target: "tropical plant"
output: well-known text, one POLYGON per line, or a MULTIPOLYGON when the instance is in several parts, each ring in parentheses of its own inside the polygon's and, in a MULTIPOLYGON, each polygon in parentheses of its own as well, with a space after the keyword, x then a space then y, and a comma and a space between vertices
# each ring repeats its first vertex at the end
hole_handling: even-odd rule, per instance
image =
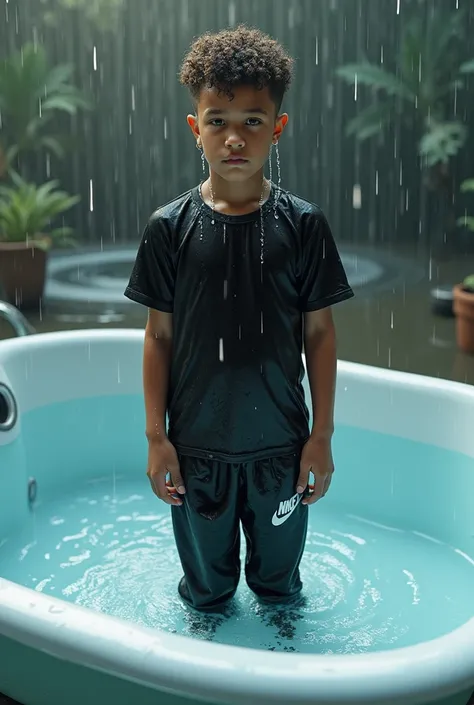
POLYGON ((80 200, 79 196, 71 196, 63 191, 57 190, 58 182, 53 180, 39 186, 26 182, 18 174, 12 173, 13 186, 0 186, 0 242, 22 242, 27 241, 34 242, 36 246, 47 249, 55 242, 62 245, 74 244, 74 240, 70 237, 73 232, 71 228, 62 226, 51 229, 51 223, 54 218, 72 207, 80 200))
POLYGON ((15 159, 29 152, 34 152, 45 147, 60 158, 64 155, 63 139, 51 126, 52 119, 59 113, 75 115, 80 108, 90 108, 89 103, 82 94, 70 81, 74 68, 66 63, 50 68, 44 49, 40 45, 26 44, 19 52, 0 63, 0 111, 2 115, 2 129, 4 146, 0 145, 0 162, 4 162, 4 172, 11 169, 15 159))
MULTIPOLYGON (((77 10, 84 13, 85 18, 94 27, 100 31, 114 30, 126 0, 54 0, 53 8, 59 6, 68 10, 77 10)), ((44 16, 46 23, 55 27, 59 26, 60 22, 60 18, 56 12, 52 9, 47 9, 44 16)), ((52 0, 42 0, 40 2, 48 8, 52 6, 52 0)))
MULTIPOLYGON (((474 216, 464 215, 458 219, 458 225, 466 227, 471 231, 474 232, 474 216)), ((463 193, 470 192, 474 192, 474 178, 464 180, 461 186, 461 190, 463 193)))
MULTIPOLYGON (((464 216, 458 218, 457 222, 461 227, 465 227, 474 233, 474 215, 469 215, 465 214, 464 216)), ((464 289, 474 294, 474 274, 470 274, 464 279, 463 284, 464 289)), ((461 187, 461 191, 465 193, 468 192, 474 192, 474 178, 470 178, 462 182, 461 187)))
POLYGON ((467 136, 467 129, 453 113, 454 95, 464 87, 463 76, 474 71, 474 59, 464 60, 463 54, 466 41, 465 33, 466 21, 465 13, 460 10, 450 13, 438 12, 429 17, 426 24, 418 17, 413 17, 407 24, 402 36, 400 52, 395 71, 391 72, 381 66, 367 61, 342 66, 336 70, 339 77, 352 84, 357 83, 373 89, 373 102, 347 123, 347 133, 363 140, 382 134, 387 126, 397 117, 410 128, 414 127, 418 135, 418 149, 424 165, 429 171, 438 166, 439 173, 434 175, 430 185, 435 189, 439 183, 435 176, 443 176, 447 163, 454 157, 464 144, 467 136), (382 100, 377 99, 379 92, 385 94, 382 100))

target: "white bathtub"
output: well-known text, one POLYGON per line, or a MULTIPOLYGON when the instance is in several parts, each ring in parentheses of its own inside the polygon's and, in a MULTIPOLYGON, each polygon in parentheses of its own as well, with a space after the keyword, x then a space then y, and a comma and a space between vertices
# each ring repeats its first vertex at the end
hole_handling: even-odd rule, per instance
MULTIPOLYGON (((317 655, 280 653, 215 644, 143 628, 21 586, 0 578, 0 691, 28 705, 77 705, 87 701, 91 703, 182 705, 201 702, 225 705, 250 704, 413 705, 439 702, 445 705, 466 705, 474 686, 474 586, 471 618, 451 632, 427 642, 388 651, 353 655, 317 655)), ((0 542, 32 519, 28 499, 28 479, 34 475, 40 493, 59 493, 92 470, 100 444, 109 442, 105 463, 126 474, 132 466, 145 468, 145 446, 140 405, 143 331, 136 330, 94 330, 28 336, 0 343, 0 420, 5 424, 0 433, 0 542), (45 425, 37 441, 29 442, 25 420, 33 410, 63 401, 129 394, 134 401, 125 415, 123 409, 110 427, 97 434, 97 417, 80 421, 88 426, 87 442, 77 444, 72 455, 67 438, 62 445, 57 440, 58 429, 45 425), (115 432, 113 446, 109 434, 125 425, 127 432, 115 432)), ((369 467, 354 480, 344 481, 344 469, 330 494, 335 500, 361 514, 374 506, 382 507, 386 523, 396 525, 402 512, 411 513, 417 531, 443 539, 474 559, 474 389, 465 385, 340 362, 339 367, 336 410, 337 423, 430 444, 443 449, 458 451, 473 459, 472 472, 464 476, 430 477, 430 468, 399 468, 398 493, 387 492, 388 480, 382 475, 375 480, 369 467), (440 494, 439 482, 446 483, 440 494)))

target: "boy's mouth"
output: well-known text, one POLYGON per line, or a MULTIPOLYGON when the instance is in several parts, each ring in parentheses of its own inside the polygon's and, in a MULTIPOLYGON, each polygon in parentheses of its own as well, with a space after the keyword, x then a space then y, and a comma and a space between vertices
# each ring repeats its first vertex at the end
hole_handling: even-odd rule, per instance
POLYGON ((231 164, 242 164, 247 162, 248 160, 243 158, 239 156, 231 156, 224 160, 223 159, 224 163, 231 164))

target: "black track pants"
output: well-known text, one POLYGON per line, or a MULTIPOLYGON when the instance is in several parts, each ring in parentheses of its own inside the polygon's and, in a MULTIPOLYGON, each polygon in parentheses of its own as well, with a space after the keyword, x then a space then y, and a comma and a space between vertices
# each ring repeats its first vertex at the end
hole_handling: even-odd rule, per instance
POLYGON ((248 586, 261 600, 272 602, 283 602, 296 596, 302 589, 299 568, 306 540, 308 507, 301 503, 301 496, 296 494, 296 483, 299 472, 300 454, 245 463, 225 463, 211 459, 180 456, 180 464, 186 490, 182 506, 172 507, 172 516, 175 539, 184 574, 179 586, 179 592, 182 598, 195 609, 206 610, 218 609, 234 596, 240 577, 240 524, 241 522, 247 545, 245 574, 248 586))

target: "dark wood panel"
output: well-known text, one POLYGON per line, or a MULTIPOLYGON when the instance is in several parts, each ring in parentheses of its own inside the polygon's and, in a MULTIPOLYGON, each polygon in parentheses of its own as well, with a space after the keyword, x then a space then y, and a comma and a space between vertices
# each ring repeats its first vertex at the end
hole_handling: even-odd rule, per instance
MULTIPOLYGON (((345 122, 361 108, 362 100, 354 100, 353 91, 333 74, 338 65, 367 56, 375 61, 392 62, 399 48, 400 32, 406 19, 408 5, 417 4, 420 14, 449 2, 454 13, 457 0, 402 0, 398 16, 395 0, 238 0, 126 0, 121 23, 109 32, 98 32, 78 14, 57 8, 61 22, 55 30, 44 25, 44 5, 32 0, 11 0, 0 10, 0 57, 34 37, 46 47, 52 62, 74 61, 77 83, 90 93, 96 109, 70 122, 76 147, 61 164, 52 159, 49 169, 44 154, 39 158, 34 171, 37 179, 58 175, 64 188, 81 195, 81 204, 69 217, 83 242, 108 244, 136 240, 149 214, 155 207, 188 189, 201 178, 201 162, 185 120, 191 105, 186 91, 178 84, 179 65, 187 48, 195 35, 242 21, 259 27, 281 40, 296 59, 296 79, 283 107, 290 113, 290 123, 281 145, 282 185, 319 204, 327 211, 338 240, 373 244, 416 239, 426 246, 433 234, 426 228, 420 228, 420 173, 414 140, 395 123, 383 139, 359 146, 344 136, 345 122), (360 209, 353 207, 354 186, 362 193, 360 209)), ((469 93, 458 104, 467 124, 474 125, 473 79, 469 93)), ((460 176, 469 175, 469 155, 474 149, 474 134, 457 164, 460 176)), ((474 0, 462 0, 470 9, 470 27, 474 26, 474 0)), ((474 56, 474 32, 470 31, 470 40, 474 56)))

